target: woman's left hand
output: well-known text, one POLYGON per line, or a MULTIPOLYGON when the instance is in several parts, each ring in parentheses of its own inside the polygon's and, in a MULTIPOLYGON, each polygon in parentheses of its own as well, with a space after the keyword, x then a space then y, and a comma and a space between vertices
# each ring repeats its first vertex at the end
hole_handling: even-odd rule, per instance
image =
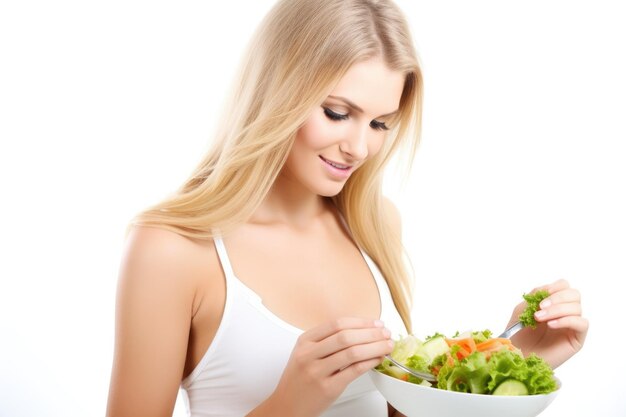
MULTIPOLYGON (((513 344, 521 349, 525 356, 533 352, 548 362, 553 369, 557 367, 570 358, 582 348, 586 337, 589 325, 588 320, 582 317, 581 297, 579 291, 570 287, 566 280, 559 280, 554 283, 536 288, 530 292, 546 289, 550 295, 540 303, 540 309, 534 314, 538 325, 535 329, 525 328, 511 338, 513 344)), ((523 301, 515 307, 509 325, 515 323, 527 304, 523 301)))

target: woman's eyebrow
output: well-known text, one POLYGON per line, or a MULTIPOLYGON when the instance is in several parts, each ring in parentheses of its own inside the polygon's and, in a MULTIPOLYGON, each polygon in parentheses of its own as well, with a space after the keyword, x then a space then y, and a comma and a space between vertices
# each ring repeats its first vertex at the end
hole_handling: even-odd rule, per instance
MULTIPOLYGON (((337 96, 330 95, 327 97, 335 99, 340 100, 346 103, 346 104, 359 112, 363 113, 364 111, 357 105, 345 97, 337 96)), ((394 111, 380 116, 378 117, 385 117, 393 115, 398 112, 399 109, 398 109, 394 111)))

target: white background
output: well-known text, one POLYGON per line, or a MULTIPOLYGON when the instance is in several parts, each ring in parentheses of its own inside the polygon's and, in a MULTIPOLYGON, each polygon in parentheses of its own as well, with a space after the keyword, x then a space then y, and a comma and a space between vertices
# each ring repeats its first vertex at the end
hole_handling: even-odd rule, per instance
MULTIPOLYGON (((622 289, 626 271, 626 145, 625 16, 617 1, 437 2, 398 0, 410 20, 426 81, 423 138, 411 175, 403 188, 392 170, 385 187, 402 212, 405 243, 416 271, 415 333, 422 336, 437 330, 448 333, 469 328, 501 329, 524 291, 563 277, 583 293, 584 313, 592 323, 584 351, 556 371, 565 387, 543 416, 624 416, 623 301, 622 289)), ((0 416, 93 416, 104 415, 112 357, 115 289, 125 226, 133 214, 178 188, 207 149, 224 94, 248 38, 273 1, 178 2, 128 1, 3 1, 0 5, 0 177, 2 182, 0 276, 0 416)), ((185 415, 180 402, 174 415, 185 415)))

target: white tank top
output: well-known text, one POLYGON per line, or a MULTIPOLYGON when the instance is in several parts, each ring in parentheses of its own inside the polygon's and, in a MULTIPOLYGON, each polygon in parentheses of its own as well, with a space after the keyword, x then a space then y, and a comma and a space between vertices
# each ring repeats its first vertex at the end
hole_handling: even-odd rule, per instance
MULTIPOLYGON (((215 236, 214 241, 226 281, 226 301, 221 322, 210 346, 197 366, 181 383, 182 395, 188 415, 192 417, 239 417, 244 416, 271 395, 278 383, 298 337, 303 331, 284 321, 264 306, 260 297, 235 276, 222 239, 215 236)), ((376 389, 366 373, 349 384, 342 394, 321 416, 326 417, 355 416, 364 417, 387 417, 387 402, 376 389)), ((387 285, 375 263, 361 250, 362 255, 369 266, 378 288, 381 304, 381 319, 395 337, 406 331, 395 308, 387 285)))

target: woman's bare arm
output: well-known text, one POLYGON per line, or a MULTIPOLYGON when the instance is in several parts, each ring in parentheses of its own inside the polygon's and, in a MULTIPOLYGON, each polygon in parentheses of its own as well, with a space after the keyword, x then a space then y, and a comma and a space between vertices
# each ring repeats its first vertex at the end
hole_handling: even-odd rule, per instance
POLYGON ((117 294, 115 328, 115 350, 111 376, 106 417, 171 417, 184 369, 193 306, 194 294, 192 263, 186 262, 189 252, 190 241, 174 233, 154 228, 137 227, 133 230, 128 238, 120 270, 117 294))

